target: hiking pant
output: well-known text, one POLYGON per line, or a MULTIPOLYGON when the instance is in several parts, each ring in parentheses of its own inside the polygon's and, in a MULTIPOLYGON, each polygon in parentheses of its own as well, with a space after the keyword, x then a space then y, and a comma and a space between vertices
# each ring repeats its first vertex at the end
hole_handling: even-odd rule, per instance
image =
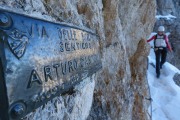
POLYGON ((162 47, 164 48, 154 48, 158 50, 155 50, 156 60, 156 74, 159 75, 160 75, 160 69, 161 69, 163 64, 166 62, 167 52, 167 48, 165 47, 166 48, 162 47))

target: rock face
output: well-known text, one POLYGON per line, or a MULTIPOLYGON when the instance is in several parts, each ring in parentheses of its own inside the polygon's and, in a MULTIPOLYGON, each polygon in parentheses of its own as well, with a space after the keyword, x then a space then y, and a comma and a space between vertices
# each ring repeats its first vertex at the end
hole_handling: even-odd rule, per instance
POLYGON ((83 27, 89 28, 95 30, 100 37, 100 46, 102 58, 103 69, 92 78, 88 78, 83 82, 76 86, 75 92, 71 95, 61 96, 51 101, 43 107, 38 109, 23 119, 32 119, 30 120, 43 119, 51 120, 60 119, 75 119, 82 120, 87 119, 92 120, 97 119, 110 120, 108 119, 117 120, 150 120, 151 114, 148 110, 150 102, 148 99, 150 98, 146 75, 147 63, 147 57, 149 49, 145 39, 151 32, 155 21, 155 12, 156 4, 154 0, 134 0, 132 1, 118 0, 69 0, 9 0, 0 0, 0 6, 6 9, 9 9, 18 12, 22 12, 29 15, 51 20, 57 22, 64 22, 83 27))
POLYGON ((180 1, 178 0, 157 0, 157 14, 160 15, 168 15, 170 14, 176 16, 176 18, 175 19, 171 19, 169 20, 164 18, 158 19, 157 20, 155 26, 154 31, 157 31, 158 26, 160 25, 164 25, 166 29, 166 32, 170 32, 169 39, 170 42, 173 48, 173 50, 174 52, 169 54, 168 57, 168 61, 174 65, 178 68, 180 69, 180 45, 179 47, 180 41, 180 1))
POLYGON ((174 75, 173 79, 177 86, 178 85, 180 88, 180 73, 179 75, 178 73, 174 75))

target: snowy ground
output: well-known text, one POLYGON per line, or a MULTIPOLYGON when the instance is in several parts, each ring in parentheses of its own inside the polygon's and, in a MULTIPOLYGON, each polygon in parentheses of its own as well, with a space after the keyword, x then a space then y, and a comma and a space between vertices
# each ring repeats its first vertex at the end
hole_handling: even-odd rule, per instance
MULTIPOLYGON (((173 80, 174 75, 177 73, 179 73, 180 75, 180 70, 179 70, 168 62, 165 63, 161 72, 161 75, 159 79, 156 78, 156 74, 155 69, 151 64, 154 64, 155 66, 155 57, 153 49, 152 49, 149 56, 148 55, 149 61, 149 67, 147 72, 148 74, 148 81, 150 88, 151 95, 152 101, 152 120, 180 120, 180 87, 175 84, 173 80)), ((153 43, 154 42, 149 43, 152 45, 153 43)))

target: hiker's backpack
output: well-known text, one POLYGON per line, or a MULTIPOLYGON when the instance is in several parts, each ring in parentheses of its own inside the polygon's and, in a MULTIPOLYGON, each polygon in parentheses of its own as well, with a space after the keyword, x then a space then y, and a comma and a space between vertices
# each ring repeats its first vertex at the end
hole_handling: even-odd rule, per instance
POLYGON ((155 36, 154 42, 154 46, 157 47, 166 47, 167 45, 166 44, 166 40, 165 42, 166 35, 163 35, 161 36, 157 34, 155 36))

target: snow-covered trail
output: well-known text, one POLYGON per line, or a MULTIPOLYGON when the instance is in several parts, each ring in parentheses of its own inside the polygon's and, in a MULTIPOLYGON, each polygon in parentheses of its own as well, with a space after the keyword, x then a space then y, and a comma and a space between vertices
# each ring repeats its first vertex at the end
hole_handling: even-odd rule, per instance
POLYGON ((149 65, 147 73, 148 73, 148 81, 150 88, 151 95, 152 101, 152 120, 180 120, 180 87, 175 84, 173 80, 174 75, 177 73, 179 73, 180 75, 180 70, 179 70, 175 67, 169 63, 167 62, 163 65, 163 69, 162 69, 160 78, 158 79, 156 78, 156 74, 155 69, 152 64, 156 65, 155 64, 155 56, 153 50, 151 50, 149 57, 149 65))

